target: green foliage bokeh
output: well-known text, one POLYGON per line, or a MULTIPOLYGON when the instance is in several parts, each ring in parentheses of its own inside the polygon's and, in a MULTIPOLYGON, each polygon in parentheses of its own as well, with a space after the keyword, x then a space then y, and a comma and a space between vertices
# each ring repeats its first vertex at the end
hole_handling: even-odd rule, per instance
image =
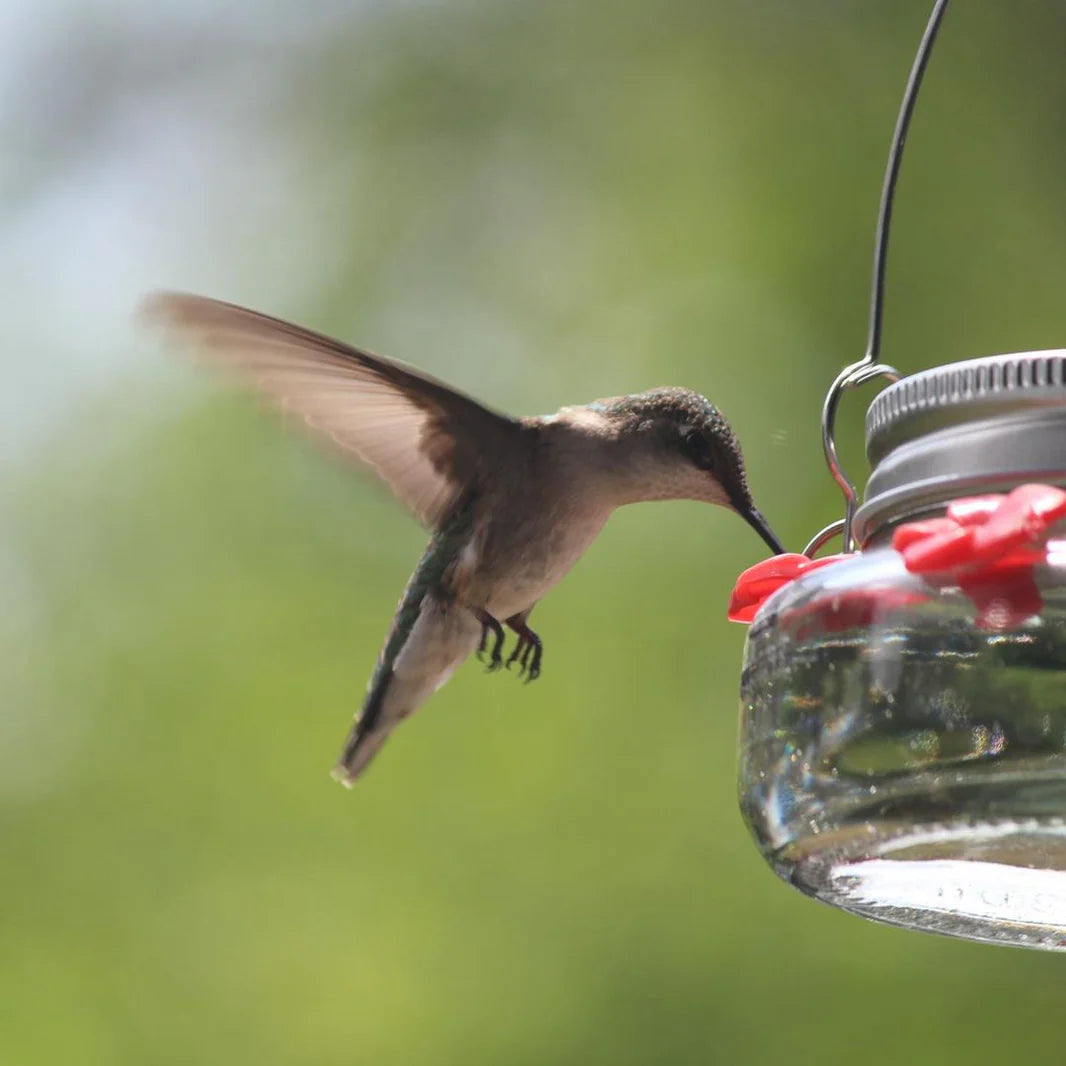
MULTIPOLYGON (((754 1063, 1059 1062, 1066 979, 1058 957, 958 943, 876 926, 816 905, 778 882, 756 853, 735 810, 736 689, 743 632, 724 620, 731 581, 764 550, 737 518, 696 504, 649 505, 622 511, 567 581, 538 607, 534 621, 546 644, 544 677, 531 687, 469 665, 391 742, 351 795, 327 777, 423 535, 374 485, 192 372, 164 367, 149 339, 115 336, 139 355, 33 450, 2 467, 5 520, 0 560, 11 606, 0 626, 4 679, 0 796, 4 870, 0 899, 0 1061, 18 1064, 754 1063)), ((248 140, 285 157, 284 179, 246 170, 200 176, 214 214, 189 240, 206 260, 225 248, 225 268, 158 260, 139 287, 176 284, 247 302, 418 364, 499 407, 522 414, 665 383, 696 387, 725 410, 744 442, 755 499, 793 547, 839 511, 821 463, 817 412, 828 380, 863 347, 873 212, 898 99, 928 2, 468 2, 371 8, 250 56, 231 81, 225 44, 175 62, 175 112, 192 126, 226 86, 248 140), (264 225, 233 231, 226 212, 242 196, 261 197, 264 225), (301 248, 284 245, 270 217, 316 226, 301 248)), ((1066 13, 1055 5, 983 1, 950 10, 909 143, 892 249, 885 359, 908 371, 955 358, 1064 343, 1066 13)), ((844 414, 846 454, 861 471, 860 402, 844 414)), ((144 74, 122 50, 106 92, 144 74)), ((157 59, 182 46, 161 36, 157 59)), ((103 62, 86 43, 85 69, 103 62)), ((247 36, 231 18, 226 41, 247 36)))

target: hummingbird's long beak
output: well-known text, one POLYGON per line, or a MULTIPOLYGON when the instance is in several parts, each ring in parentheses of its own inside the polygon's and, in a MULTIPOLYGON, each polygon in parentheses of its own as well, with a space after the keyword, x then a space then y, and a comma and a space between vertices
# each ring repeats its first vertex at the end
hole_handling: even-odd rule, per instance
POLYGON ((739 512, 742 516, 758 533, 775 554, 784 554, 786 550, 781 543, 765 518, 757 508, 752 506, 739 512))

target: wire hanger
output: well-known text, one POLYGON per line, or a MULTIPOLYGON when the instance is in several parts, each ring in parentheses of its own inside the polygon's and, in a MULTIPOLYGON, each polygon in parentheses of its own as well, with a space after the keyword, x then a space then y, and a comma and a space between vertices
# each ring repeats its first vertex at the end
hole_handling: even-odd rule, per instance
POLYGON ((845 367, 830 386, 823 404, 821 420, 823 449, 829 472, 840 488, 845 500, 845 515, 815 534, 802 553, 810 557, 837 534, 843 534, 843 552, 848 553, 855 550, 852 526, 857 503, 857 490, 840 462, 835 441, 836 410, 844 393, 877 378, 886 378, 891 383, 902 377, 897 370, 879 362, 883 328, 884 287, 889 235, 895 192, 908 130, 923 76, 949 0, 936 0, 914 60, 904 93, 891 144, 883 185, 875 236, 867 348, 862 359, 845 367))

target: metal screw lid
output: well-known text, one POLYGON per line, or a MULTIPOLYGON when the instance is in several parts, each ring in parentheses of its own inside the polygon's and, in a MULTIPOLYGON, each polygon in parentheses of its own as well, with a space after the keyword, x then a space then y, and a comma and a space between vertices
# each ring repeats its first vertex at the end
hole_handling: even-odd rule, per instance
POLYGON ((855 523, 855 538, 862 544, 887 524, 938 506, 959 495, 1004 491, 1030 480, 1066 485, 1066 349, 986 357, 942 366, 907 377, 883 390, 871 404, 866 417, 866 450, 873 469, 855 523))

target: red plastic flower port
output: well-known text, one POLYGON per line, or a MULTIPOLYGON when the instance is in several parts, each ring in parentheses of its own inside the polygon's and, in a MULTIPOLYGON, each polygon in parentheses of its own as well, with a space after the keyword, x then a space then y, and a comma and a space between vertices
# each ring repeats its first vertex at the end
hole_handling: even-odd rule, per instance
MULTIPOLYGON (((1043 610, 1043 603, 1032 572, 1035 565, 1046 562, 1047 540, 1053 525, 1066 518, 1066 492, 1052 486, 1032 484, 1018 487, 1009 494, 972 497, 951 502, 944 517, 905 524, 895 530, 891 546, 900 553, 909 572, 919 575, 933 587, 957 587, 975 604, 977 624, 985 629, 1008 630, 1043 610)), ((835 556, 812 560, 803 555, 783 554, 764 561, 743 572, 733 589, 728 616, 733 621, 749 623, 770 594, 802 575, 848 557, 835 556)), ((923 595, 885 588, 849 591, 833 604, 834 620, 847 625, 863 625, 882 612, 922 600, 923 595)))
POLYGON ((786 553, 765 560, 745 570, 737 580, 730 601, 728 613, 729 620, 744 623, 750 623, 763 602, 774 592, 803 574, 820 568, 847 557, 838 555, 816 559, 812 559, 802 554, 786 553))
POLYGON ((906 568, 935 586, 957 586, 975 605, 979 627, 995 630, 1009 629, 1041 611, 1043 604, 1033 574, 1033 567, 1045 561, 1048 536, 1052 527, 1066 516, 1066 492, 1052 486, 1032 484, 1018 487, 1006 496, 984 496, 957 501, 948 507, 945 518, 904 525, 894 532, 893 547, 902 554, 906 568))

